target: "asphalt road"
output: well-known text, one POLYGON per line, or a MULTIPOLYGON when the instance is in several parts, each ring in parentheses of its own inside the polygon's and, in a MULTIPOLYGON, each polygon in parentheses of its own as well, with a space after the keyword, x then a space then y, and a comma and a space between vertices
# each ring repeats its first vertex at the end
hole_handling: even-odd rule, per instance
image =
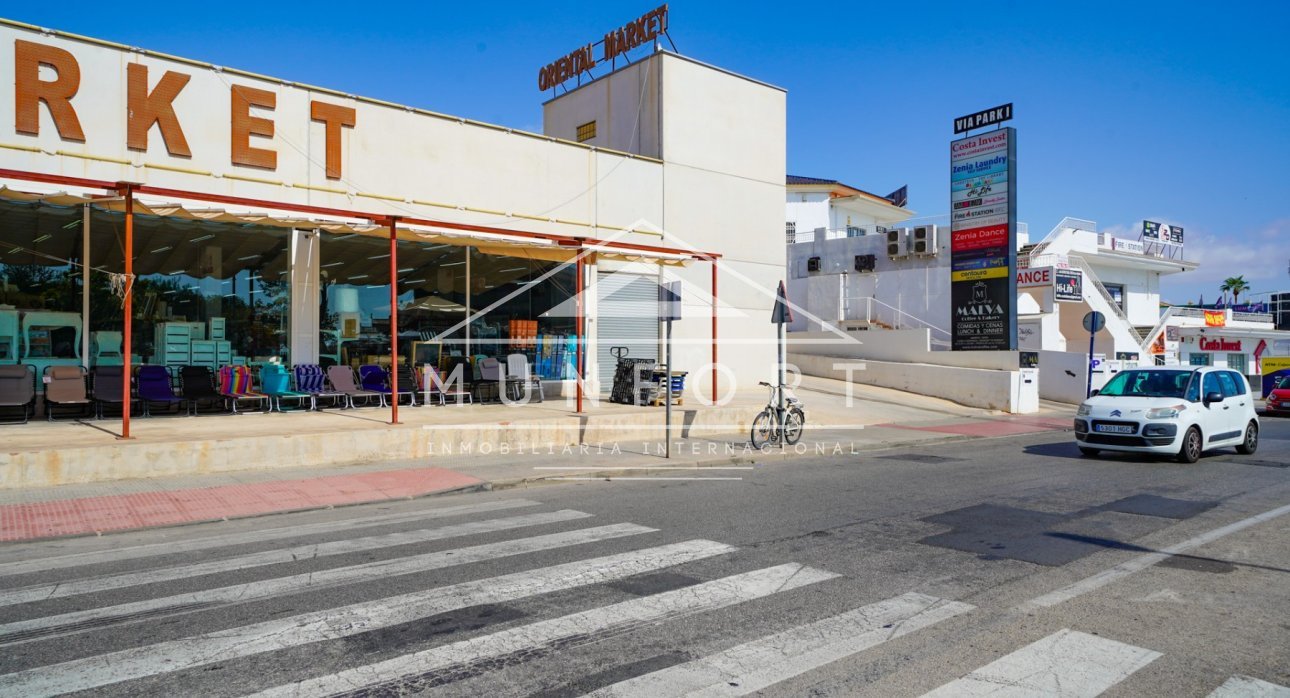
POLYGON ((847 696, 1000 695, 1129 696, 1286 695, 1290 669, 1290 419, 1266 420, 1259 454, 1218 453, 1190 466, 1131 457, 1080 459, 1068 433, 963 441, 874 453, 776 463, 748 470, 672 472, 667 476, 740 479, 586 482, 437 498, 0 548, 0 696, 31 696, 78 692, 108 696, 277 695, 465 695, 520 696, 738 694, 847 696))

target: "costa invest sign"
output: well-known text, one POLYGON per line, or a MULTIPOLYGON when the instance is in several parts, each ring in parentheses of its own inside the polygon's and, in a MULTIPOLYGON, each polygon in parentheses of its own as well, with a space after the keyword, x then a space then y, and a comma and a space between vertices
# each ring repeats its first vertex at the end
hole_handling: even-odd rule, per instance
POLYGON ((538 85, 541 90, 546 90, 591 70, 599 64, 613 60, 618 56, 656 39, 668 31, 668 6, 664 4, 634 20, 607 32, 600 41, 588 43, 575 49, 539 69, 538 85), (602 47, 601 55, 597 58, 595 51, 596 44, 602 47))

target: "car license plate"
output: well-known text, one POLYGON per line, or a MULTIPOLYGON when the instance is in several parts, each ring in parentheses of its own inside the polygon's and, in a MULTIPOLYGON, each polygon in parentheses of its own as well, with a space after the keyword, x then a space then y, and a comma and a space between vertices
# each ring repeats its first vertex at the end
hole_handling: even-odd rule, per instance
POLYGON ((1133 434, 1135 431, 1135 427, 1127 425, 1110 425, 1100 424, 1095 426, 1095 431, 1105 433, 1128 434, 1133 434))

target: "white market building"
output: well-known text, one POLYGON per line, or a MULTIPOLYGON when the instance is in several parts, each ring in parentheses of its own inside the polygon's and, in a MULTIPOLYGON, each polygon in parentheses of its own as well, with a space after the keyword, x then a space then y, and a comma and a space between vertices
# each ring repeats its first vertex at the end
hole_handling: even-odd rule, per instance
POLYGON ((667 51, 655 51, 545 102, 543 133, 537 134, 0 20, 3 80, 17 87, 0 94, 0 363, 92 366, 118 361, 127 349, 133 364, 207 362, 355 363, 413 355, 419 343, 440 343, 444 365, 528 349, 541 376, 568 395, 576 383, 570 356, 542 364, 541 347, 572 353, 581 346, 587 393, 605 392, 613 369, 610 345, 631 344, 634 355, 655 352, 659 333, 653 289, 660 279, 684 282, 684 318, 675 324, 675 369, 691 371, 689 389, 702 396, 771 375, 775 352, 769 315, 784 263, 780 250, 785 163, 785 91, 667 51), (107 288, 112 275, 126 274, 125 247, 133 246, 129 317, 107 288))

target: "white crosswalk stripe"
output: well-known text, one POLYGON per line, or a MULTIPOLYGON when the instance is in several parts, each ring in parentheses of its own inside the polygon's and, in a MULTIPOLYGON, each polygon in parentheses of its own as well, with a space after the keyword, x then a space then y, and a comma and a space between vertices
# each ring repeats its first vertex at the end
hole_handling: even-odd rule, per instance
POLYGON ((458 642, 374 664, 268 690, 256 695, 267 698, 285 696, 321 696, 334 693, 337 687, 355 688, 401 682, 405 685, 390 687, 392 693, 411 692, 433 683, 433 673, 472 663, 520 655, 522 661, 565 640, 576 637, 588 642, 616 633, 624 632, 663 620, 709 611, 834 578, 835 574, 793 563, 789 563, 598 608, 458 642))
MULTIPOLYGON (((0 676, 0 695, 45 696, 80 691, 253 655, 350 636, 472 606, 497 603, 603 583, 735 551, 735 547, 711 541, 693 540, 468 582, 238 627, 153 645, 133 648, 39 667, 0 676)), ((794 566, 805 580, 829 574, 794 566)), ((784 587, 791 582, 782 578, 777 585, 784 587)))
POLYGON ((1290 688, 1246 676, 1233 676, 1211 693, 1208 698, 1290 698, 1290 688))
POLYGON ((588 518, 591 514, 570 510, 549 512, 458 524, 447 526, 271 550, 198 563, 109 576, 97 577, 69 582, 58 582, 22 587, 0 592, 0 606, 32 602, 231 571, 255 567, 411 544, 588 518))
MULTIPOLYGON (((515 499, 428 508, 412 512, 404 512, 261 529, 196 538, 183 538, 182 552, 189 552, 322 534, 340 531, 353 532, 358 529, 422 520, 428 520, 493 512, 539 505, 535 500, 515 499)), ((174 541, 164 542, 61 555, 41 556, 30 559, 0 563, 0 576, 9 576, 109 562, 113 562, 174 554, 177 546, 174 541)))
POLYGON ((971 605, 949 601, 917 593, 909 594, 866 606, 816 622, 800 626, 690 662, 633 678, 593 692, 589 696, 600 698, 671 696, 741 696, 755 692, 896 638, 974 609, 971 605))
POLYGON ((309 591, 344 584, 388 579, 392 577, 505 557, 653 532, 658 530, 633 524, 615 524, 606 526, 475 546, 325 570, 189 593, 26 620, 0 625, 0 645, 46 639, 60 630, 67 632, 98 628, 110 624, 154 619, 169 609, 176 613, 208 609, 216 606, 309 591))
POLYGON ((1068 629, 1063 629, 926 694, 923 698, 958 698, 966 696, 1050 696, 1058 698, 1094 697, 1162 656, 1159 652, 1068 629))

